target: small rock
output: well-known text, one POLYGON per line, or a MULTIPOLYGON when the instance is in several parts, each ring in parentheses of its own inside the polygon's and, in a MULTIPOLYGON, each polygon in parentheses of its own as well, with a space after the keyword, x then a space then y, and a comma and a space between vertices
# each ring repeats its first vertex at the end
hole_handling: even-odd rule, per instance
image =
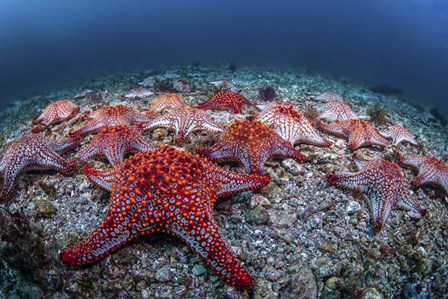
POLYGON ((286 159, 282 161, 282 166, 290 173, 294 175, 299 175, 304 174, 303 165, 298 163, 298 162, 293 159, 286 159))
POLYGON ((168 136, 168 131, 166 129, 162 128, 157 128, 159 129, 155 129, 153 133, 153 139, 159 141, 161 141, 168 136))
POLYGON ((330 252, 334 250, 333 249, 330 243, 326 242, 327 241, 322 241, 320 244, 320 249, 326 252, 330 252))
POLYGON ((325 284, 329 289, 335 290, 337 287, 338 281, 339 283, 339 278, 334 276, 333 276, 328 279, 327 280, 325 284))
POLYGON ((284 228, 289 227, 294 223, 296 219, 296 215, 292 213, 288 213, 287 211, 281 210, 276 210, 271 213, 270 218, 270 222, 271 220, 273 227, 284 228))
POLYGON ((154 94, 151 90, 141 87, 130 90, 122 96, 128 99, 139 99, 148 97, 153 95, 154 94))
POLYGON ((346 212, 348 215, 352 215, 359 212, 361 210, 361 206, 357 201, 353 201, 353 200, 349 202, 346 207, 346 212))
POLYGON ((290 279, 291 291, 289 295, 288 293, 289 298, 299 298, 306 299, 317 298, 317 286, 316 279, 314 275, 311 270, 302 266, 298 265, 291 268, 289 272, 290 273, 290 279))
POLYGON ((269 213, 267 209, 261 206, 257 206, 253 209, 249 210, 247 214, 246 215, 246 221, 251 224, 255 224, 259 225, 268 223, 269 217, 269 213))
POLYGON ((140 81, 139 85, 144 87, 151 88, 155 86, 156 81, 154 76, 152 76, 145 78, 141 83, 140 81))
POLYGON ((171 281, 171 278, 170 265, 164 265, 158 270, 157 271, 155 275, 155 279, 160 282, 167 282, 171 281))
POLYGON ((205 267, 200 264, 196 265, 192 268, 192 273, 197 276, 202 276, 207 271, 205 267))
POLYGON ((173 86, 174 90, 178 92, 184 92, 182 93, 191 92, 193 91, 193 89, 190 83, 184 80, 176 80, 175 82, 174 80, 173 86))
POLYGON ((376 288, 372 287, 363 291, 361 298, 364 299, 383 299, 384 297, 376 288))
POLYGON ((36 208, 39 212, 41 214, 46 217, 50 217, 55 214, 57 210, 56 209, 53 205, 48 199, 43 197, 38 196, 34 198, 34 203, 36 208))
POLYGON ((264 207, 268 209, 272 207, 272 203, 265 197, 261 195, 257 194, 253 194, 249 202, 249 208, 252 209, 256 207, 256 206, 260 206, 264 207))

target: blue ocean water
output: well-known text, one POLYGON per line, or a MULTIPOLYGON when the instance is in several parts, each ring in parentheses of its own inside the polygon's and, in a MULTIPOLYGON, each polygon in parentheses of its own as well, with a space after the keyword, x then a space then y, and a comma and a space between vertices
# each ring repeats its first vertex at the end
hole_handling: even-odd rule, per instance
POLYGON ((41 1, 5 0, 0 3, 0 100, 3 105, 34 95, 46 88, 51 88, 123 69, 145 69, 162 64, 184 64, 198 62, 202 64, 231 62, 241 65, 277 65, 317 71, 373 85, 381 84, 399 89, 419 102, 448 112, 448 106, 444 105, 445 95, 445 82, 448 75, 448 4, 443 0, 377 1, 333 1, 329 0, 281 1, 207 1, 195 0, 141 1, 124 2, 116 0, 82 1, 67 1, 45 0, 41 1))

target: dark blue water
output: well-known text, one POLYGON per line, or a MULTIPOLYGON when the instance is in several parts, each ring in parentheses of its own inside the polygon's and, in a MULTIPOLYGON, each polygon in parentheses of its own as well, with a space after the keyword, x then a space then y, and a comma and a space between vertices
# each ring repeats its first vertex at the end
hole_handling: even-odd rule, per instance
POLYGON ((442 0, 372 1, 293 0, 271 1, 238 1, 234 0, 218 1, 181 0, 149 1, 132 0, 68 1, 46 0, 39 1, 3 0, 0 4, 0 100, 3 104, 32 95, 46 88, 56 88, 68 83, 124 69, 147 69, 158 64, 213 63, 225 63, 290 66, 323 72, 370 84, 385 84, 402 90, 417 101, 430 106, 437 106, 447 113, 445 84, 448 77, 448 3, 442 0))

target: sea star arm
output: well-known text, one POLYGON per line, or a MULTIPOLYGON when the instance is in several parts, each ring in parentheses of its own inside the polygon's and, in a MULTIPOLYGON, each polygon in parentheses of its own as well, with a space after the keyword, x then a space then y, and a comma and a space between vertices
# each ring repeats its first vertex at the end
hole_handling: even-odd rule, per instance
POLYGON ((331 124, 327 124, 319 120, 318 125, 324 131, 342 138, 347 138, 349 134, 347 133, 346 129, 346 125, 344 121, 336 123, 331 124))
POLYGON ((228 196, 238 193, 255 189, 261 188, 267 185, 270 181, 270 177, 268 176, 252 175, 242 174, 231 171, 226 170, 222 168, 214 166, 211 172, 212 179, 219 184, 220 188, 216 195, 221 197, 228 196))
POLYGON ((95 141, 91 141, 91 143, 80 152, 78 156, 77 160, 85 162, 90 158, 96 156, 101 155, 101 147, 98 146, 95 141))
POLYGON ((88 165, 86 165, 84 169, 84 172, 88 179, 95 185, 105 190, 110 192, 114 181, 117 177, 118 175, 115 168, 112 168, 104 170, 98 170, 93 168, 88 165))
POLYGON ((397 153, 396 157, 399 162, 407 166, 415 168, 420 168, 422 164, 426 161, 426 157, 420 156, 403 156, 402 154, 398 153, 397 153))
POLYGON ((46 139, 46 141, 51 147, 54 150, 59 153, 63 153, 66 152, 75 147, 80 143, 80 140, 79 135, 78 137, 62 140, 46 139))
POLYGON ((153 117, 148 116, 143 114, 139 112, 136 112, 133 114, 132 121, 130 122, 135 123, 139 122, 143 123, 147 123, 153 120, 153 117))
POLYGON ((230 249, 222 237, 216 223, 211 215, 212 211, 208 208, 198 209, 195 213, 200 220, 191 225, 188 221, 182 221, 178 220, 171 223, 169 230, 175 235, 179 237, 183 240, 220 276, 226 281, 238 287, 252 287, 254 280, 245 268, 239 262, 237 258, 230 249))
POLYGON ((425 215, 428 209, 420 207, 412 198, 409 193, 410 192, 407 192, 401 196, 397 202, 397 205, 403 209, 407 210, 409 215, 413 218, 418 219, 419 219, 425 215))
MULTIPOLYGON (((287 141, 280 138, 277 139, 279 139, 273 150, 272 155, 275 157, 281 157, 290 158, 294 159, 299 162, 304 162, 307 158, 306 156, 302 154, 297 150, 287 141)), ((263 162, 262 165, 267 161, 267 157, 263 162)))
POLYGON ((70 132, 69 135, 72 138, 78 136, 86 135, 87 134, 92 132, 96 132, 100 130, 104 125, 102 119, 96 119, 83 126, 77 130, 70 132))
POLYGON ((141 139, 132 139, 130 142, 130 147, 135 150, 138 151, 142 152, 151 151, 156 149, 156 146, 152 143, 148 141, 141 139))
POLYGON ((101 259, 120 248, 121 246, 142 234, 137 224, 130 221, 130 215, 120 213, 120 206, 111 206, 108 211, 106 218, 97 229, 94 230, 88 238, 60 253, 60 259, 65 265, 76 266, 81 266, 95 262, 101 259))
POLYGON ((6 165, 3 158, 4 157, 0 158, 0 173, 2 173, 5 168, 5 164, 6 165))

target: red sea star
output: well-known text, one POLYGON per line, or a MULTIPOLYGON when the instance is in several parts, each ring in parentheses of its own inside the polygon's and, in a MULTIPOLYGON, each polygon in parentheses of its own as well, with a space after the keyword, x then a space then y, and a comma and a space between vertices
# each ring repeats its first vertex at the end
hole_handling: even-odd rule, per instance
POLYGON ((334 101, 326 104, 325 105, 323 111, 322 111, 317 115, 316 119, 325 119, 333 121, 342 121, 350 119, 355 119, 359 118, 357 116, 347 104, 343 101, 334 101))
POLYGON ((367 122, 363 120, 357 119, 351 119, 331 124, 326 124, 322 122, 319 122, 319 125, 324 131, 342 138, 348 139, 349 147, 353 150, 357 149, 364 146, 375 145, 381 147, 385 147, 389 145, 389 141, 383 137, 367 122))
POLYGON ((201 109, 224 109, 232 111, 235 113, 241 114, 243 105, 253 106, 253 104, 244 97, 238 93, 230 91, 220 91, 215 93, 212 97, 205 102, 195 107, 201 109))
POLYGON ((377 159, 368 161, 362 159, 353 154, 353 159, 361 171, 355 173, 345 172, 327 175, 327 180, 329 184, 337 187, 358 191, 365 195, 372 217, 373 227, 376 232, 381 231, 388 218, 392 208, 397 205, 409 211, 411 216, 418 219, 426 214, 426 209, 422 208, 412 199, 411 194, 408 188, 408 183, 405 181, 403 173, 398 165, 382 159, 377 159))
POLYGON ((397 158, 399 162, 405 165, 418 169, 419 173, 411 182, 411 184, 417 187, 422 185, 429 184, 440 187, 448 194, 448 168, 445 162, 434 157, 428 156, 402 156, 401 154, 397 154, 397 158))
POLYGON ((420 145, 415 136, 408 131, 407 129, 402 126, 397 124, 388 128, 388 130, 384 131, 379 131, 380 134, 386 138, 392 138, 393 145, 394 144, 398 144, 403 142, 407 142, 413 145, 420 146, 420 145))
POLYGON ((178 145, 184 143, 191 132, 198 130, 206 130, 212 132, 221 132, 223 129, 221 125, 217 123, 209 116, 202 111, 188 106, 181 106, 179 107, 168 111, 168 112, 145 125, 145 131, 148 130, 161 127, 170 128, 175 130, 175 141, 178 145))
POLYGON ((92 132, 96 132, 100 131, 104 127, 108 126, 121 125, 130 125, 134 123, 141 122, 145 123, 153 119, 142 114, 135 109, 127 106, 121 105, 114 106, 107 106, 101 109, 94 111, 87 115, 87 118, 94 120, 77 130, 69 133, 70 136, 84 135, 92 132))
POLYGON ((213 215, 214 204, 218 197, 226 196, 240 192, 260 188, 268 184, 270 180, 269 176, 248 175, 240 174, 221 168, 204 158, 166 146, 160 146, 155 151, 136 154, 117 166, 114 171, 106 170, 104 176, 102 171, 93 170, 86 165, 86 174, 97 182, 114 175, 113 183, 105 182, 102 186, 111 190, 111 199, 106 218, 88 238, 60 254, 63 264, 80 266, 100 260, 125 244, 144 234, 165 232, 176 236, 183 240, 215 271, 227 282, 239 287, 252 287, 254 280, 232 252, 220 234, 213 215))
POLYGON ((112 166, 123 162, 123 158, 127 152, 144 151, 155 150, 155 145, 143 139, 142 134, 143 130, 143 126, 140 122, 136 127, 131 127, 126 125, 122 125, 106 127, 96 136, 95 136, 87 147, 80 152, 78 159, 76 160, 86 162, 90 157, 103 154, 108 159, 112 166))
POLYGON ((211 147, 207 148, 198 149, 198 153, 218 161, 235 161, 240 163, 244 166, 247 173, 253 173, 260 174, 264 172, 263 167, 266 161, 272 157, 284 157, 293 158, 302 163, 307 158, 298 151, 287 141, 282 138, 272 129, 253 117, 249 117, 245 120, 238 120, 233 122, 216 144, 211 147))
POLYGON ((156 98, 152 101, 151 106, 147 110, 147 114, 150 115, 154 115, 167 109, 173 109, 182 106, 186 105, 184 99, 180 96, 176 94, 165 94, 156 98))
POLYGON ((64 99, 63 100, 59 100, 51 103, 47 106, 39 117, 32 122, 33 125, 38 125, 36 124, 41 123, 46 126, 52 124, 66 120, 76 115, 79 111, 79 106, 68 100, 64 99))
POLYGON ((299 111, 297 109, 296 105, 288 102, 276 101, 270 103, 262 113, 258 117, 258 119, 268 126, 272 128, 284 139, 288 141, 293 145, 297 143, 303 143, 317 146, 328 147, 332 145, 331 141, 324 139, 318 135, 318 133, 311 124, 309 120, 299 111))
POLYGON ((31 134, 33 135, 24 136, 11 144, 0 161, 0 172, 4 174, 4 182, 2 190, 0 194, 0 199, 10 199, 12 196, 14 184, 18 175, 23 172, 31 170, 44 170, 49 169, 58 171, 66 174, 71 173, 74 169, 76 164, 68 162, 59 154, 67 151, 79 144, 79 138, 62 141, 53 140, 38 134, 31 134))

